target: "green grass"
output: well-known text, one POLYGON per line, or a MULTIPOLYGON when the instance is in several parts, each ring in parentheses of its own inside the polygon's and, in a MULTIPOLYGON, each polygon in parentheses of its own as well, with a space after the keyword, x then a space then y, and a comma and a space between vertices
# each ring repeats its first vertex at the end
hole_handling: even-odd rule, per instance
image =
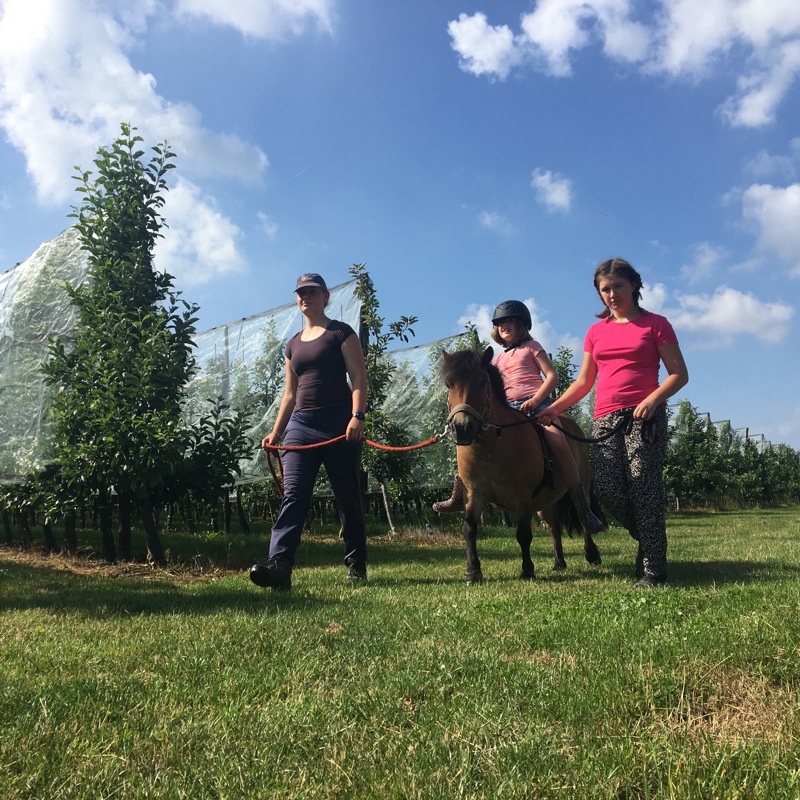
POLYGON ((800 798, 800 508, 734 513, 681 515, 670 519, 670 587, 644 593, 633 588, 634 542, 615 528, 597 537, 604 565, 594 569, 583 561, 580 539, 566 541, 567 571, 552 573, 549 541, 543 533, 534 538, 535 582, 520 583, 518 547, 511 531, 491 527, 479 543, 486 583, 476 588, 463 585, 464 546, 456 536, 422 534, 370 539, 370 581, 362 588, 345 584, 341 545, 333 535, 304 538, 292 593, 265 592, 248 583, 245 567, 267 550, 265 536, 164 537, 174 560, 188 565, 154 572, 139 564, 124 568, 0 550, 0 795, 4 798, 331 798, 800 798), (202 552, 209 566, 201 575, 190 559, 202 552))

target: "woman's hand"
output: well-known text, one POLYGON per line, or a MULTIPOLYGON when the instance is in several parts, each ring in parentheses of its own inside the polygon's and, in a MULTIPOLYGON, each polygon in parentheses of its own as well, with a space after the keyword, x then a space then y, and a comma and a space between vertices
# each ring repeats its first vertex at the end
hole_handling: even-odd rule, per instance
POLYGON ((364 422, 354 417, 352 417, 349 422, 346 431, 346 439, 349 441, 362 441, 364 438, 364 422))
POLYGON ((281 435, 273 431, 262 439, 261 446, 263 450, 269 447, 273 447, 277 446, 281 438, 281 435))

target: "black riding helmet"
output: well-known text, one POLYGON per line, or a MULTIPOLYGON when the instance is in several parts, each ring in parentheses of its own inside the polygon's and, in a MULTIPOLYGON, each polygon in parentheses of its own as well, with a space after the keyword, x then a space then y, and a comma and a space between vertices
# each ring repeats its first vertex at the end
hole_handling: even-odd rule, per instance
POLYGON ((530 331, 532 324, 531 316, 529 311, 525 304, 516 300, 509 300, 501 303, 496 307, 492 319, 492 324, 496 326, 501 320, 513 317, 521 319, 525 325, 528 331, 530 331))

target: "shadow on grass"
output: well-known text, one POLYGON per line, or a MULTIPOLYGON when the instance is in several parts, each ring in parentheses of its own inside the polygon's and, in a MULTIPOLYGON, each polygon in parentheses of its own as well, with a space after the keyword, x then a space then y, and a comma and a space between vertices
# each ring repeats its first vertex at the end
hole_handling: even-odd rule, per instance
MULTIPOLYGON (((800 567, 792 564, 746 560, 732 560, 712 559, 710 560, 670 560, 668 566, 668 582, 669 586, 686 588, 733 584, 771 583, 782 580, 797 580, 800 576, 800 567)), ((616 579, 633 579, 633 564, 614 564, 609 568, 616 579)))
POLYGON ((0 613, 12 610, 41 609, 57 614, 76 613, 95 618, 121 617, 148 614, 212 614, 224 609, 261 613, 336 603, 332 600, 306 593, 300 585, 290 593, 259 589, 251 584, 245 571, 239 579, 200 583, 200 578, 190 583, 177 581, 167 576, 118 576, 75 574, 60 568, 43 565, 33 566, 0 560, 0 613))

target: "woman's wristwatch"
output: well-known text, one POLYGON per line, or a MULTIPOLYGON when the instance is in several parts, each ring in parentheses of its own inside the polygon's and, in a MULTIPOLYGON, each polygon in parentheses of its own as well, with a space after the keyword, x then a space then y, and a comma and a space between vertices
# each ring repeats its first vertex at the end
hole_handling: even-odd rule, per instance
POLYGON ((361 421, 365 421, 365 413, 363 412, 353 412, 352 417, 361 421))

